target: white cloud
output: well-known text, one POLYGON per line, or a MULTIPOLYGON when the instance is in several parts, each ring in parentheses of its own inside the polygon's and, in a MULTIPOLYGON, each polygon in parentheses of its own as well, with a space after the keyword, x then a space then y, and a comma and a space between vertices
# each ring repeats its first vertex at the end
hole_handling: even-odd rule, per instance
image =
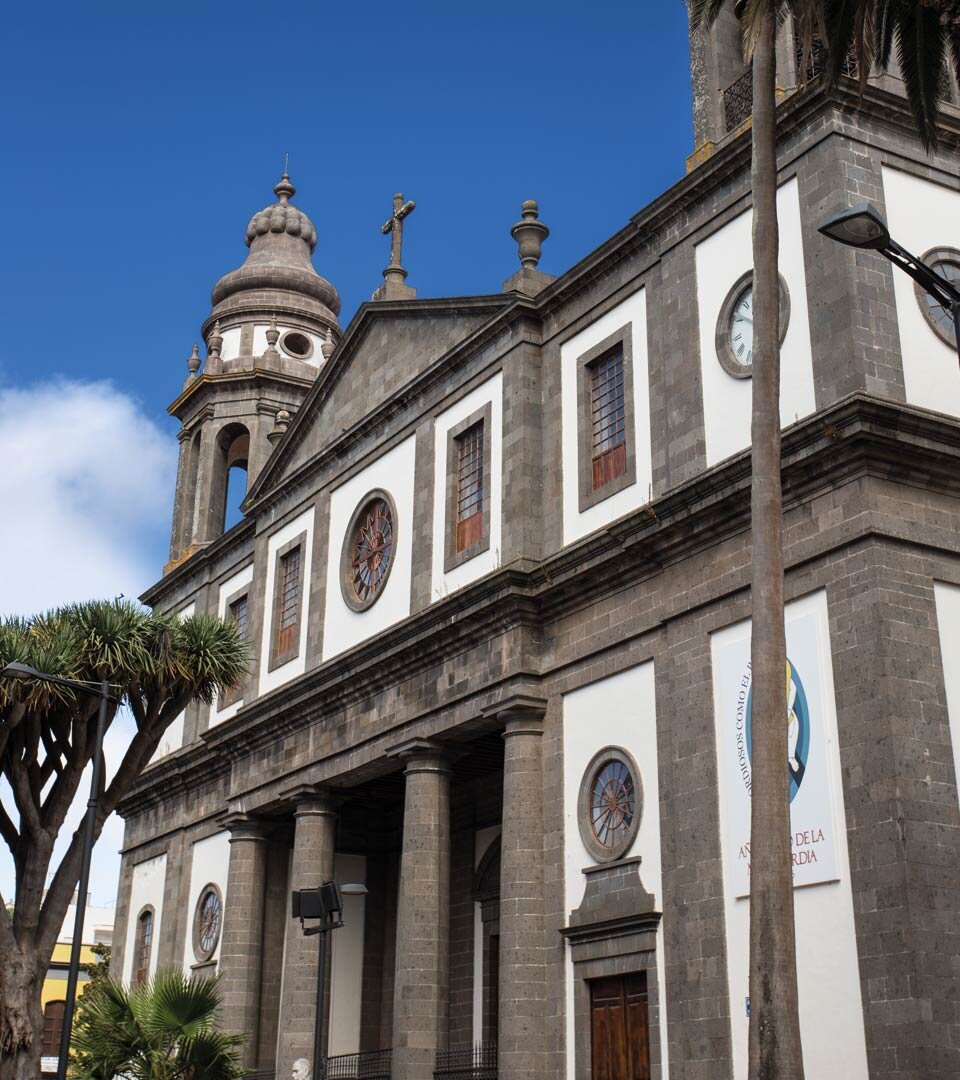
MULTIPOLYGON (((176 443, 133 400, 110 383, 58 380, 26 388, 0 387, 0 452, 4 481, 3 510, 0 514, 0 615, 28 615, 72 601, 125 595, 134 598, 159 575, 168 535, 176 465, 176 443)), ((94 903, 112 903, 116 894, 123 826, 115 815, 107 821, 94 853, 90 887, 94 903)), ((131 733, 129 717, 119 716, 107 734, 105 752, 110 773, 118 766, 131 733)), ((89 769, 59 837, 52 865, 53 869, 84 813, 89 781, 89 769)), ((6 900, 13 895, 13 866, 5 845, 0 845, 0 892, 6 900)), ((12 809, 8 791, 0 787, 0 799, 12 809)))
POLYGON ((123 594, 134 596, 159 576, 164 540, 168 533, 176 463, 176 445, 132 399, 107 382, 82 383, 63 380, 27 388, 0 388, 0 460, 3 464, 5 511, 0 518, 0 614, 30 614, 70 601, 123 594))

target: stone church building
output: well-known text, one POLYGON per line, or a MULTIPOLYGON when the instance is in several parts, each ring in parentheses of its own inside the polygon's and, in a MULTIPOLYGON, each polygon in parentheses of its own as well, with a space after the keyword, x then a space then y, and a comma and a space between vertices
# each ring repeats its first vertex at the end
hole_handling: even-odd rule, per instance
MULTIPOLYGON (((126 827, 113 964, 131 982, 166 966, 222 975, 224 1026, 245 1033, 244 1062, 265 1077, 289 1077, 297 1059, 313 1057, 319 943, 291 915, 291 891, 334 880, 367 888, 344 898, 343 926, 331 932, 325 1020, 329 1076, 402 1080, 499 1076, 500 1080, 745 1080, 748 1024, 751 226, 749 82, 730 21, 692 39, 696 147, 685 177, 557 278, 537 269, 546 229, 530 201, 514 228, 521 268, 482 296, 419 298, 400 260, 411 205, 396 199, 384 283, 343 328, 336 286, 323 277, 323 221, 308 218, 287 175, 246 228, 247 260, 218 281, 185 384, 169 409, 182 424, 170 562, 143 600, 164 612, 212 612, 240 623, 253 654, 248 678, 211 706, 189 706, 122 807, 126 827), (225 530, 239 480, 244 514, 225 530)), ((895 75, 828 93, 811 70, 806 84, 789 24, 780 43, 780 192, 788 725, 801 1018, 808 1078, 937 1080, 960 1075, 960 810, 957 789, 960 719, 960 378, 950 321, 880 255, 839 246, 817 232, 825 217, 864 200, 878 206, 902 245, 960 276, 960 110, 947 106, 940 155, 921 151, 895 75)), ((504 222, 504 274, 515 257, 504 222)))

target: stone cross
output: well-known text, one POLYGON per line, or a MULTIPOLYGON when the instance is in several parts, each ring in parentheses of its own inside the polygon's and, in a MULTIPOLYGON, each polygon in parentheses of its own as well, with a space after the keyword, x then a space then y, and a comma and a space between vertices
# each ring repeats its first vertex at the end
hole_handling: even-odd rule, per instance
POLYGON ((387 269, 401 268, 403 224, 403 219, 415 209, 415 202, 411 200, 405 202, 402 194, 398 193, 394 195, 392 216, 384 224, 381 229, 383 234, 392 234, 391 253, 391 266, 387 269))

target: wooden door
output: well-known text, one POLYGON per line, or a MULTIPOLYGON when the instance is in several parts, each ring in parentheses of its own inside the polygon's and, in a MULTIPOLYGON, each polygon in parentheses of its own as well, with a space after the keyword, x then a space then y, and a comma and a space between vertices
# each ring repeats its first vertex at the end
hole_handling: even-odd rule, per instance
POLYGON ((646 973, 590 981, 591 1007, 591 1044, 592 1080, 650 1080, 649 1042, 646 973))
POLYGON ((58 1056, 64 1019, 65 1007, 65 1001, 58 1000, 48 1002, 44 1008, 41 1056, 58 1056))

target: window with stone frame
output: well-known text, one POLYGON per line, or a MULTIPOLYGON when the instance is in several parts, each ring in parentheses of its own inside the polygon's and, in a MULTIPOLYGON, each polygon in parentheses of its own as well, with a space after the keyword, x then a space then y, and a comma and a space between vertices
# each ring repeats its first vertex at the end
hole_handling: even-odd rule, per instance
POLYGON ((270 671, 293 659, 299 654, 301 621, 303 601, 303 568, 306 533, 302 533, 277 551, 275 564, 271 659, 269 666, 270 671))
MULTIPOLYGON (((249 593, 246 590, 229 598, 226 604, 226 619, 236 624, 241 640, 246 641, 248 633, 249 613, 249 593)), ((242 700, 244 685, 242 677, 236 684, 224 692, 219 701, 219 708, 223 709, 242 700)))
POLYGON ((491 441, 492 403, 488 403, 447 430, 445 535, 444 542, 444 572, 448 573, 458 565, 489 549, 491 520, 491 441))
POLYGON ((579 508, 581 512, 636 482, 635 435, 632 358, 632 324, 628 323, 598 343, 577 359, 578 470, 579 508))
POLYGON ((154 931, 154 911, 152 907, 146 907, 140 913, 137 920, 134 948, 133 976, 132 981, 134 986, 139 986, 148 980, 149 976, 151 953, 154 931))

